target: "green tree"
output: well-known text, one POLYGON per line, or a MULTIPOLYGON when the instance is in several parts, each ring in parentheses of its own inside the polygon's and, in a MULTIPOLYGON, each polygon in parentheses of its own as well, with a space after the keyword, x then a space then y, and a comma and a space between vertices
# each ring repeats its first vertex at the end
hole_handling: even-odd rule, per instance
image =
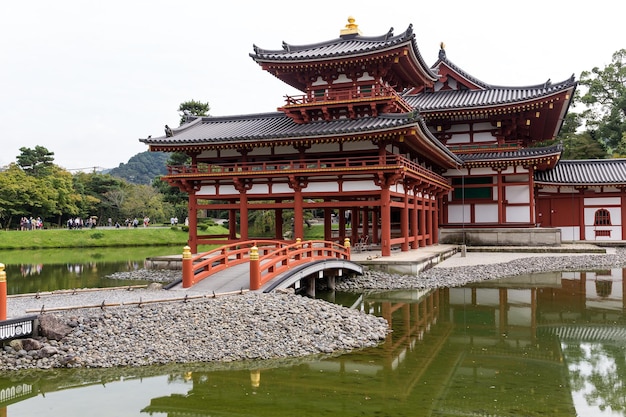
POLYGON ((18 165, 27 173, 36 176, 46 175, 48 169, 53 166, 54 157, 54 153, 42 146, 37 145, 34 149, 23 147, 19 149, 21 153, 16 158, 18 165))
POLYGON ((193 116, 208 116, 210 108, 209 103, 203 103, 192 99, 188 101, 184 102, 179 105, 178 111, 182 112, 180 122, 180 126, 187 122, 186 118, 187 114, 193 116))
POLYGON ((581 102, 588 107, 582 114, 588 128, 596 139, 603 141, 612 152, 620 145, 626 130, 626 49, 621 49, 613 54, 611 63, 607 65, 602 69, 595 67, 590 71, 582 71, 579 83, 587 88, 586 92, 581 97, 581 102))
MULTIPOLYGON (((179 105, 178 111, 182 112, 180 121, 180 125, 187 123, 187 116, 208 116, 209 114, 210 107, 208 102, 204 103, 192 99, 188 101, 184 102, 179 105)), ((173 166, 189 164, 190 162, 190 158, 187 154, 180 152, 175 152, 170 154, 167 164, 173 166)))
POLYGON ((132 219, 137 217, 140 221, 145 217, 149 217, 152 223, 159 222, 164 222, 168 215, 164 207, 162 196, 154 187, 146 185, 135 185, 131 184, 126 191, 126 195, 121 207, 121 212, 124 217, 132 219))

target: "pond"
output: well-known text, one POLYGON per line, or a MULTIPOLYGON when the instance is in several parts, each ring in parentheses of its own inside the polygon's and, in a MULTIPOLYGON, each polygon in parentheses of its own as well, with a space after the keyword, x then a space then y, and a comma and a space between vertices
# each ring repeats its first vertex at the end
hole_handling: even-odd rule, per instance
MULTIPOLYGON (((235 416, 506 416, 625 416, 626 396, 626 339, 624 269, 538 274, 455 288, 430 291, 394 291, 374 293, 326 293, 317 295, 330 301, 385 317, 394 330, 379 347, 336 356, 273 361, 214 364, 179 364, 141 368, 57 370, 3 375, 0 379, 0 407, 7 416, 60 415, 67 416, 235 416)), ((126 269, 127 262, 117 261, 117 268, 126 269)))

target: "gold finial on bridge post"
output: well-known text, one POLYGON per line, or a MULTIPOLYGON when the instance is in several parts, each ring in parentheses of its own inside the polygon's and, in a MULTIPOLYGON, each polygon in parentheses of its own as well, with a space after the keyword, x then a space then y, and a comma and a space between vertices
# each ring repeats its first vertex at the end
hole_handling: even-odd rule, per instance
POLYGON ((259 251, 256 245, 250 248, 249 258, 250 262, 250 276, 249 280, 250 284, 250 290, 254 291, 260 289, 261 285, 261 277, 259 257, 259 251))
POLYGON ((190 288, 193 284, 193 276, 192 257, 191 250, 190 246, 186 246, 183 248, 182 259, 182 284, 183 288, 190 288))
POLYGON ((2 263, 0 263, 0 320, 7 320, 7 287, 6 278, 5 265, 2 263))

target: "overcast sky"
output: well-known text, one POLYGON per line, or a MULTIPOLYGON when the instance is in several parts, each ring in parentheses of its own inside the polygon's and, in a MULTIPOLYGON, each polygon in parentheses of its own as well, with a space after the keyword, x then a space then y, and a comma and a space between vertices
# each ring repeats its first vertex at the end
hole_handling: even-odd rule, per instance
POLYGON ((445 42, 447 58, 480 80, 494 85, 528 85, 561 80, 610 63, 613 52, 626 47, 624 28, 626 4, 616 0, 599 0, 584 3, 558 0, 490 1, 485 0, 411 1, 334 0, 298 1, 260 0, 240 1, 86 0, 35 0, 27 1, 3 1, 0 5, 2 20, 0 27, 0 119, 2 123, 0 167, 15 161, 21 147, 44 146, 55 154, 55 163, 67 169, 111 168, 148 148, 137 139, 163 135, 163 125, 179 126, 178 104, 192 99, 209 103, 211 116, 272 112, 284 103, 284 95, 298 93, 264 71, 249 56, 255 44, 264 49, 280 49, 282 42, 299 45, 335 39, 352 15, 364 36, 379 36, 393 27, 396 35, 403 32, 412 22, 419 49, 429 66, 436 61, 440 43, 445 42))

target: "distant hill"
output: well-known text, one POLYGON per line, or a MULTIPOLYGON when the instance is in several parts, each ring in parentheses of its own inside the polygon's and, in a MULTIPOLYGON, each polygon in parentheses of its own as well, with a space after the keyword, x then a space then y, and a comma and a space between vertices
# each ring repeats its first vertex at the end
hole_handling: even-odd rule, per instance
POLYGON ((118 167, 111 169, 108 173, 115 177, 121 178, 131 183, 150 185, 155 177, 167 174, 166 163, 171 153, 155 152, 146 151, 135 155, 129 159, 127 163, 120 163, 118 167))

